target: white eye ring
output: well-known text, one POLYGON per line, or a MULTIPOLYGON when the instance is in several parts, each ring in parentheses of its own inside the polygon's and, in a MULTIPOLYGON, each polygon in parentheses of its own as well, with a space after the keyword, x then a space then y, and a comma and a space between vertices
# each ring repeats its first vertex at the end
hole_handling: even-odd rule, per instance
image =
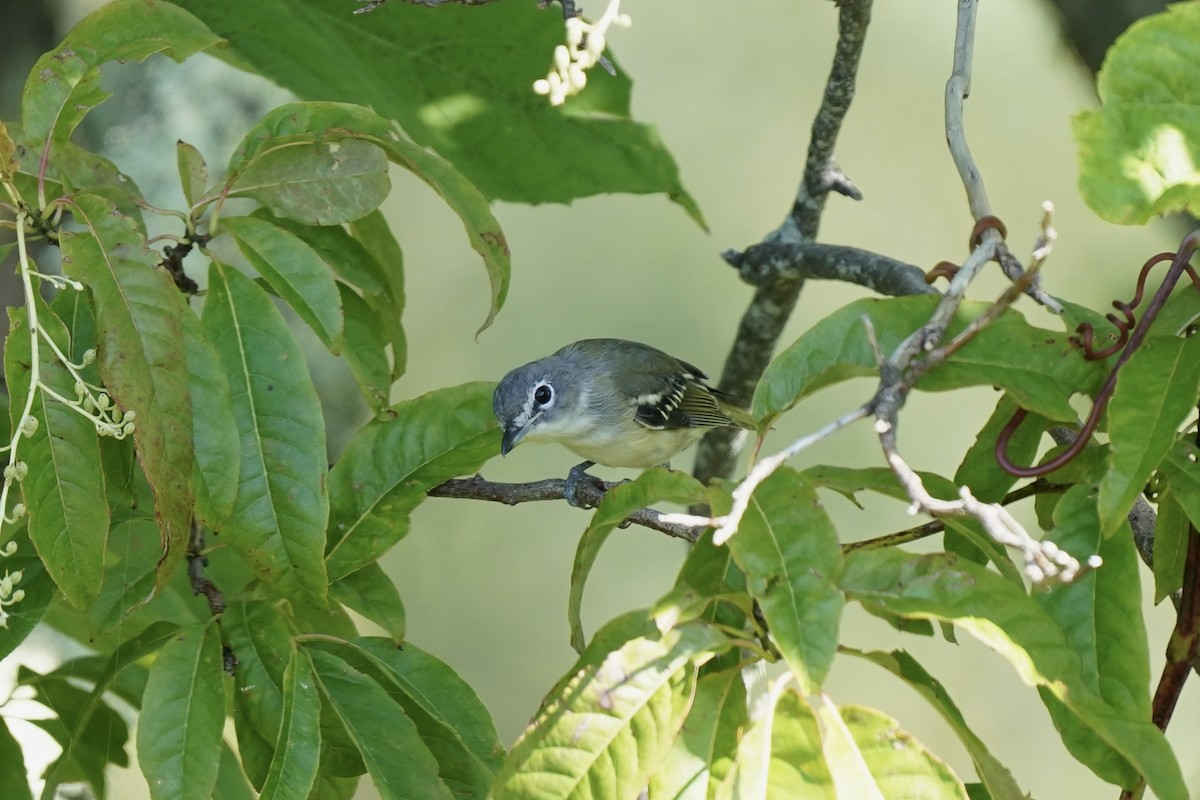
POLYGON ((531 395, 534 407, 543 409, 548 408, 553 405, 554 399, 554 391, 552 386, 547 382, 544 381, 537 384, 532 390, 531 395))

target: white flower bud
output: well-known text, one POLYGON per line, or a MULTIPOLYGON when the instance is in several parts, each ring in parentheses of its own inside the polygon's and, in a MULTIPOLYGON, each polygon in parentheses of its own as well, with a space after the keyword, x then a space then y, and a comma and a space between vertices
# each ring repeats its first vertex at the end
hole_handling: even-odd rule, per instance
POLYGON ((11 581, 13 585, 19 584, 23 577, 23 570, 16 570, 8 576, 11 581))
POLYGON ((102 411, 107 410, 111 404, 111 399, 107 394, 102 392, 96 397, 95 401, 96 407, 102 411))
POLYGON ((22 589, 17 589, 13 594, 11 599, 11 603, 15 604, 21 602, 25 597, 25 591, 22 589))
POLYGON ((12 514, 12 518, 14 521, 20 519, 25 516, 27 509, 23 503, 18 503, 13 507, 12 514))
POLYGON ((124 421, 131 423, 135 420, 136 416, 136 412, 132 409, 124 413, 123 417, 124 421))
POLYGON ((585 22, 579 17, 573 17, 565 21, 566 36, 567 46, 572 49, 576 49, 581 45, 587 26, 585 22))
POLYGON ((36 432, 39 424, 37 418, 31 415, 28 415, 23 419, 20 427, 23 435, 27 437, 32 437, 36 432))
POLYGON ((27 463, 23 461, 19 461, 12 465, 15 474, 15 478, 18 482, 23 480, 28 474, 29 469, 27 463))
POLYGON ((555 69, 561 73, 565 71, 571 62, 571 55, 566 46, 562 45, 557 45, 554 50, 554 59, 555 69))
POLYGON ((85 351, 82 356, 82 364, 86 366, 94 361, 96 357, 96 350, 93 348, 85 351))
POLYGON ((597 32, 593 32, 587 37, 586 47, 586 51, 593 56, 598 56, 604 51, 606 44, 606 37, 602 34, 597 32))
POLYGON ((548 95, 550 92, 550 86, 548 80, 544 79, 539 79, 533 83, 533 90, 536 94, 543 95, 548 95))
POLYGON ((18 547, 16 541, 9 541, 0 548, 0 556, 7 557, 13 556, 17 551, 18 547))

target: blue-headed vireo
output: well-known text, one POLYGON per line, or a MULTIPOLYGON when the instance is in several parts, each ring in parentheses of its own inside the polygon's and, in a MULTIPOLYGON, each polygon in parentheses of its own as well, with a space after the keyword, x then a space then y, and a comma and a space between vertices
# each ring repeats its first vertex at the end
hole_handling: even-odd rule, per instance
POLYGON ((616 467, 646 468, 663 464, 715 427, 754 428, 751 415, 732 404, 729 396, 705 384, 705 374, 690 364, 645 344, 616 339, 587 339, 566 346, 551 355, 512 370, 499 382, 493 397, 493 410, 503 430, 501 453, 506 454, 523 440, 558 442, 587 460, 570 471, 567 495, 574 505, 575 489, 587 468, 595 464, 616 467))

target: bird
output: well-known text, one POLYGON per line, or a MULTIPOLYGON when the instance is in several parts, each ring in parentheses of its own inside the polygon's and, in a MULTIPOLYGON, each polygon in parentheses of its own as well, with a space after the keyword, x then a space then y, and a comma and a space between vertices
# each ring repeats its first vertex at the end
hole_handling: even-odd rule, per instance
POLYGON ((586 460, 570 470, 565 494, 571 505, 578 505, 576 491, 588 468, 596 464, 621 468, 647 468, 664 464, 715 427, 754 429, 754 419, 727 394, 704 383, 707 376, 696 367, 647 344, 614 338, 576 340, 550 355, 512 369, 500 380, 493 394, 493 411, 503 431, 500 450, 505 456, 522 441, 559 443, 586 460))

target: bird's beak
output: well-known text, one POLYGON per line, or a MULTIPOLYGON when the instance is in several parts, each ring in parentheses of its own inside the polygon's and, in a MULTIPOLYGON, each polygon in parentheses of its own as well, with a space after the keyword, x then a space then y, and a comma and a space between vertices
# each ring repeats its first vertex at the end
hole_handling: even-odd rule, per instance
POLYGON ((502 436, 500 451, 502 456, 506 455, 523 439, 530 428, 530 424, 518 425, 514 423, 506 427, 502 436))

